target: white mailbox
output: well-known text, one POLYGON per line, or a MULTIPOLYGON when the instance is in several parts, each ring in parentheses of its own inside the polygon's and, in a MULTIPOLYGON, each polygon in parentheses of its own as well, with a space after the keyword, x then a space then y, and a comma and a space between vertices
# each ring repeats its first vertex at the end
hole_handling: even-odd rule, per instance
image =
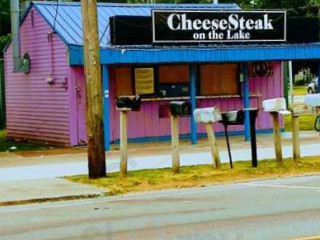
POLYGON ((290 114, 290 113, 287 109, 286 102, 284 98, 274 98, 276 99, 272 99, 264 100, 262 104, 265 112, 277 112, 281 114, 290 114))
POLYGON ((305 96, 305 104, 313 107, 320 107, 320 94, 309 94, 305 96))
POLYGON ((220 109, 217 107, 210 107, 208 108, 201 108, 195 109, 193 114, 196 122, 205 123, 211 123, 216 122, 222 120, 220 109))

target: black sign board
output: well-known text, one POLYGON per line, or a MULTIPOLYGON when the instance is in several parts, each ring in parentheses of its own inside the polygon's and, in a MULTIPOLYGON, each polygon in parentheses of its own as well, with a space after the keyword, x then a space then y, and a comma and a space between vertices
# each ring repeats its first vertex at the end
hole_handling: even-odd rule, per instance
POLYGON ((203 43, 226 42, 286 42, 286 11, 212 11, 180 10, 152 10, 153 44, 170 44, 203 43))
POLYGON ((315 17, 288 17, 287 22, 287 42, 292 43, 302 43, 319 42, 320 40, 319 35, 320 37, 320 29, 319 18, 315 17))
POLYGON ((110 18, 110 41, 112 45, 146 45, 152 43, 152 25, 151 27, 152 22, 150 17, 140 16, 115 16, 110 18))

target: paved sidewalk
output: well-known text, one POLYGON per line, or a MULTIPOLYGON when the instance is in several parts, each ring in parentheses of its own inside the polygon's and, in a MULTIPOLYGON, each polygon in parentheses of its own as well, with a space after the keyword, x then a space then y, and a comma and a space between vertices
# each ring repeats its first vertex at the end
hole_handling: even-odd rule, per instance
MULTIPOLYGON (((72 155, 72 154, 49 156, 42 158, 19 158, 14 160, 10 159, 0 159, 0 181, 17 180, 37 179, 61 177, 71 175, 87 174, 87 166, 86 153, 72 155)), ((151 144, 129 144, 129 153, 128 170, 151 169, 171 167, 170 142, 162 142, 151 144)), ((189 141, 183 141, 181 147, 181 153, 180 157, 182 166, 213 163, 207 140, 201 140, 198 145, 190 145, 189 141)), ((301 150, 301 156, 311 156, 320 155, 320 138, 317 132, 303 132, 300 134, 301 150)), ((244 142, 242 137, 231 137, 232 156, 234 161, 244 161, 251 160, 251 155, 250 142, 244 142)), ((272 134, 258 136, 258 160, 275 158, 272 134)), ((119 171, 119 151, 115 150, 106 154, 108 172, 114 172, 119 171)), ((286 158, 292 157, 292 152, 291 133, 283 133, 283 156, 286 158)), ((218 143, 222 162, 228 162, 229 160, 224 138, 218 138, 218 143)))
POLYGON ((84 197, 100 195, 108 190, 92 186, 74 183, 63 179, 55 178, 50 179, 32 180, 24 180, 4 181, 0 182, 0 205, 6 204, 19 201, 20 202, 50 199, 61 198, 80 197, 80 196, 84 197))

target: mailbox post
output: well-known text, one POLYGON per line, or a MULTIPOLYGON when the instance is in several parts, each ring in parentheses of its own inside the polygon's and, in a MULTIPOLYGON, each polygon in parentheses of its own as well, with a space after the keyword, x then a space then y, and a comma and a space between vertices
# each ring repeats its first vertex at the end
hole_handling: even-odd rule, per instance
POLYGON ((225 126, 224 127, 226 139, 228 151, 230 166, 231 169, 233 169, 232 155, 231 152, 229 137, 228 132, 228 126, 231 125, 243 125, 244 123, 244 119, 245 117, 243 109, 238 111, 235 111, 225 112, 221 114, 222 118, 220 122, 221 123, 225 126))
POLYGON ((127 112, 131 110, 129 109, 121 109, 120 112, 120 174, 122 178, 126 177, 127 175, 127 161, 128 157, 127 142, 127 112))
POLYGON ((180 117, 171 115, 170 117, 171 121, 171 133, 172 151, 172 164, 173 172, 175 173, 179 173, 180 171, 180 167, 179 144, 179 122, 178 124, 179 118, 180 117))
POLYGON ((299 132, 299 115, 293 112, 292 113, 292 132, 293 150, 293 159, 295 163, 299 162, 300 158, 300 149, 299 132))
POLYGON ((258 163, 257 162, 257 157, 256 136, 256 132, 255 123, 258 111, 258 109, 254 108, 248 108, 241 110, 237 111, 233 111, 221 113, 222 117, 222 119, 220 122, 224 125, 225 129, 227 143, 230 162, 230 167, 233 168, 232 158, 231 153, 229 140, 227 128, 230 125, 242 125, 244 124, 245 116, 245 112, 248 112, 249 114, 250 129, 251 143, 252 166, 253 167, 257 167, 258 163))
POLYGON ((278 112, 270 112, 271 118, 272 116, 273 124, 273 125, 274 143, 276 159, 277 163, 281 165, 283 163, 282 150, 282 143, 280 131, 279 120, 279 116, 278 112))
POLYGON ((248 108, 250 109, 245 109, 243 110, 249 111, 250 127, 251 146, 252 163, 252 167, 254 167, 254 168, 258 166, 257 158, 257 154, 256 137, 256 129, 255 124, 257 116, 258 110, 259 109, 253 108, 248 108))
POLYGON ((121 178, 125 178, 127 175, 127 163, 128 159, 127 138, 127 115, 128 111, 140 111, 141 101, 140 97, 136 96, 121 96, 117 98, 116 103, 117 108, 120 112, 120 174, 121 178))
POLYGON ((262 104, 265 112, 269 112, 272 118, 273 122, 274 143, 275 150, 276 160, 279 165, 283 164, 282 149, 282 143, 280 131, 279 118, 279 114, 290 114, 290 113, 287 109, 286 102, 285 98, 274 98, 276 99, 272 99, 264 100, 262 104))
POLYGON ((179 117, 183 117, 190 116, 191 114, 191 104, 187 102, 181 101, 171 101, 169 105, 171 116, 171 131, 172 151, 172 162, 173 172, 175 173, 179 173, 180 171, 180 166, 179 145, 179 117))
POLYGON ((217 168, 221 168, 221 163, 217 144, 214 133, 214 122, 218 122, 218 121, 222 120, 220 109, 217 107, 213 107, 211 108, 207 108, 195 109, 194 114, 195 121, 199 123, 204 123, 205 125, 206 130, 211 149, 212 158, 213 158, 214 167, 217 168))

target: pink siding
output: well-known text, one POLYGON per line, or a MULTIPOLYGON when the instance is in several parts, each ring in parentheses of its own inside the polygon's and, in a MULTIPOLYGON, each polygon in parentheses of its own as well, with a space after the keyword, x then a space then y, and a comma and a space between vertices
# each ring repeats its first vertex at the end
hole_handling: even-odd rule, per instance
POLYGON ((85 119, 86 95, 84 69, 82 66, 78 66, 70 68, 69 72, 69 76, 70 82, 69 80, 70 103, 70 111, 71 116, 70 120, 71 130, 71 145, 81 144, 85 144, 87 141, 87 135, 85 119))
MULTIPOLYGON (((169 136, 170 134, 170 122, 169 118, 161 119, 159 117, 159 106, 164 103, 168 103, 168 101, 160 101, 156 102, 143 102, 140 112, 129 112, 128 117, 128 138, 135 138, 146 137, 169 136)), ((250 93, 256 95, 250 98, 250 103, 251 107, 256 107, 260 109, 262 108, 262 101, 268 98, 281 97, 283 92, 282 81, 281 62, 276 62, 273 77, 255 78, 250 78, 250 93)), ((198 100, 197 103, 198 107, 202 107, 219 106, 222 111, 229 111, 243 108, 242 100, 239 96, 238 98, 212 99, 198 100)), ((119 113, 115 109, 113 82, 111 79, 110 89, 111 111, 111 140, 119 139, 119 113)), ((260 110, 258 117, 257 124, 258 129, 272 129, 272 124, 269 115, 260 110)), ((182 118, 180 124, 180 134, 188 134, 190 131, 189 122, 189 118, 182 118)), ((232 126, 228 129, 231 131, 238 131, 243 130, 243 126, 232 126)), ((215 124, 215 132, 222 132, 223 128, 221 124, 215 124)), ((206 132, 205 131, 204 127, 199 124, 198 127, 198 133, 206 132)))
POLYGON ((31 70, 29 74, 19 73, 13 73, 12 49, 10 45, 5 54, 6 97, 7 129, 9 137, 17 139, 28 139, 36 141, 43 141, 63 145, 70 145, 70 118, 69 93, 64 84, 68 79, 67 48, 58 36, 54 35, 52 41, 48 41, 47 36, 47 32, 53 31, 35 9, 31 9, 34 13, 34 23, 31 22, 31 14, 29 13, 21 27, 20 37, 21 41, 21 53, 29 52, 31 59, 31 70), (51 85, 46 84, 46 79, 50 76, 55 79, 55 84, 51 85))

